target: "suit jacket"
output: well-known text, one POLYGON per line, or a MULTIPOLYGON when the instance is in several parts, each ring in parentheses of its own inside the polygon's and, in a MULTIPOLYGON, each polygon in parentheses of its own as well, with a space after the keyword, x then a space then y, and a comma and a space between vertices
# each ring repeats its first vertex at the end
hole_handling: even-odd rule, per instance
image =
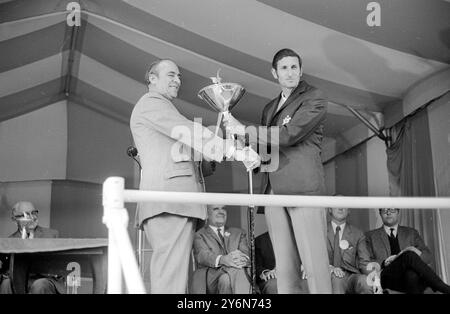
POLYGON ((264 282, 260 277, 261 273, 265 270, 269 270, 274 269, 276 265, 274 253, 272 244, 269 233, 266 232, 256 237, 255 242, 255 253, 256 279, 258 283, 264 282))
MULTIPOLYGON (((202 157, 201 153, 211 160, 222 161, 223 140, 217 137, 199 124, 189 120, 180 114, 172 102, 155 92, 149 92, 142 96, 133 109, 130 121, 130 126, 134 141, 137 148, 142 167, 142 175, 140 183, 140 190, 192 192, 203 192, 203 178, 199 161, 202 157), (216 147, 215 155, 210 149, 212 146, 216 147)), ((146 219, 162 213, 169 213, 184 216, 206 219, 206 206, 197 204, 176 204, 145 202, 138 205, 138 224, 142 223, 146 219)))
MULTIPOLYGON (((376 261, 381 266, 384 260, 388 257, 392 255, 391 252, 388 236, 383 226, 380 228, 367 232, 366 237, 367 246, 372 260, 376 261)), ((424 242, 418 231, 413 228, 402 226, 398 226, 397 233, 397 237, 399 242, 400 250, 402 250, 409 246, 414 246, 422 252, 421 257, 426 264, 430 264, 432 261, 432 257, 431 252, 424 242)))
MULTIPOLYGON (((327 107, 327 101, 319 90, 302 80, 277 112, 275 112, 280 100, 281 94, 266 105, 262 115, 261 124, 265 126, 276 126, 279 130, 279 164, 277 169, 270 169, 277 171, 263 172, 262 187, 261 193, 266 193, 270 185, 275 194, 294 194, 319 195, 325 192, 324 174, 321 157, 321 145, 323 137, 323 128, 327 107), (290 119, 288 123, 283 123, 290 119)), ((276 145, 269 132, 268 141, 272 146, 276 145)))
MULTIPOLYGON (((66 292, 65 281, 65 277, 59 277, 56 275, 48 277, 48 274, 44 275, 38 274, 30 274, 30 279, 46 278, 50 280, 55 286, 59 294, 65 294, 66 292)), ((37 226, 34 232, 34 238, 58 238, 60 233, 56 230, 39 226, 37 226)), ((9 236, 11 238, 21 238, 21 234, 20 230, 18 230, 9 236)))
POLYGON ((207 223, 204 227, 196 232, 193 245, 195 259, 198 267, 193 274, 190 292, 197 294, 206 293, 206 278, 208 269, 221 269, 230 274, 232 285, 235 285, 236 273, 231 267, 223 266, 215 267, 216 258, 220 255, 225 255, 237 249, 238 249, 249 257, 249 250, 245 231, 239 228, 225 228, 225 233, 230 235, 225 235, 225 247, 222 243, 220 239, 207 223))
MULTIPOLYGON (((347 249, 337 248, 341 251, 342 261, 341 268, 351 273, 360 273, 367 274, 371 271, 367 270, 367 266, 370 261, 370 254, 367 248, 364 233, 356 227, 347 222, 345 226, 341 240, 345 240, 349 243, 349 247, 347 249)), ((334 231, 331 223, 329 221, 327 231, 327 247, 329 258, 329 264, 335 266, 333 263, 334 241, 334 231)))
MULTIPOLYGON (((34 232, 34 237, 37 238, 58 238, 59 236, 59 232, 56 230, 39 226, 37 226, 34 232)), ((17 230, 17 231, 10 235, 9 237, 12 238, 21 238, 21 234, 20 230, 17 230)))

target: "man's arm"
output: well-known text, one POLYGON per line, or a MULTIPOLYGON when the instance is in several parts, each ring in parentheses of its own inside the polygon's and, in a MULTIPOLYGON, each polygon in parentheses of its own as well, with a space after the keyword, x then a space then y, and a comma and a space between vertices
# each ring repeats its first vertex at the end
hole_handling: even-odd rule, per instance
POLYGON ((423 238, 420 235, 417 230, 413 229, 413 239, 414 243, 413 246, 417 248, 421 253, 420 256, 422 259, 426 264, 430 264, 433 260, 431 252, 424 242, 423 238))
POLYGON ((152 98, 144 103, 139 104, 141 110, 135 119, 136 123, 146 127, 150 127, 183 144, 206 156, 209 160, 222 161, 224 153, 224 144, 223 139, 216 136, 208 129, 204 127, 199 123, 190 120, 182 115, 168 102, 158 98, 152 98))
POLYGON ((219 254, 214 253, 212 250, 210 250, 205 240, 203 235, 198 232, 195 234, 193 247, 194 251, 194 255, 197 263, 202 266, 206 267, 215 268, 216 266, 216 261, 219 254))
POLYGON ((361 236, 357 242, 357 265, 361 273, 367 275, 371 272, 368 268, 368 264, 369 264, 371 260, 370 253, 367 247, 367 243, 365 235, 361 233, 361 236))

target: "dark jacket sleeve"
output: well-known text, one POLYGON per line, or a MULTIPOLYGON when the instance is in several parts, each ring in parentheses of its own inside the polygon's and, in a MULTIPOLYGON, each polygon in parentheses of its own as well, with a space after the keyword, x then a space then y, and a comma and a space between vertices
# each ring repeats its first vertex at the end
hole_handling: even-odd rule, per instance
POLYGON ((357 249, 358 267, 360 271, 362 274, 366 274, 370 273, 369 269, 368 268, 368 264, 370 263, 371 259, 370 253, 367 246, 367 241, 365 236, 361 231, 361 236, 357 242, 357 249))
POLYGON ((425 244, 422 238, 419 234, 417 230, 413 229, 413 239, 414 243, 413 245, 422 252, 421 257, 423 261, 427 264, 429 264, 433 261, 432 255, 430 250, 425 244))
POLYGON ((260 280, 260 276, 264 269, 264 258, 262 246, 262 237, 257 237, 255 241, 255 258, 256 276, 256 280, 259 281, 260 280))
POLYGON ((379 263, 381 268, 382 264, 381 266, 382 261, 378 261, 375 255, 372 240, 372 234, 371 232, 367 232, 365 235, 365 242, 366 246, 369 256, 369 260, 375 262, 379 263))

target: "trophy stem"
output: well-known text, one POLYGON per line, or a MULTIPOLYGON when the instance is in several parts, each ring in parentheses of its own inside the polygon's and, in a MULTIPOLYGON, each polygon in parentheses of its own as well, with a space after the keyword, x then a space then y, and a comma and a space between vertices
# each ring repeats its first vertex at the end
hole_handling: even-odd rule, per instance
POLYGON ((215 132, 215 136, 217 136, 219 128, 220 128, 220 124, 222 120, 223 113, 221 112, 219 112, 217 121, 216 126, 215 132))

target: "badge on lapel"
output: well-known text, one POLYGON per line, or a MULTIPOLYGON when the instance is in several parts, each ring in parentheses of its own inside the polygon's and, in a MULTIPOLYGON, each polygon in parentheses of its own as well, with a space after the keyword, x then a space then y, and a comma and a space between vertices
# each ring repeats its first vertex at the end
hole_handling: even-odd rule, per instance
POLYGON ((231 234, 229 232, 225 232, 224 235, 225 237, 229 237, 231 234))
POLYGON ((290 122, 291 118, 288 114, 283 120, 282 124, 283 126, 290 122))
POLYGON ((343 250, 345 250, 349 248, 349 242, 346 240, 341 240, 339 244, 340 248, 343 250))

